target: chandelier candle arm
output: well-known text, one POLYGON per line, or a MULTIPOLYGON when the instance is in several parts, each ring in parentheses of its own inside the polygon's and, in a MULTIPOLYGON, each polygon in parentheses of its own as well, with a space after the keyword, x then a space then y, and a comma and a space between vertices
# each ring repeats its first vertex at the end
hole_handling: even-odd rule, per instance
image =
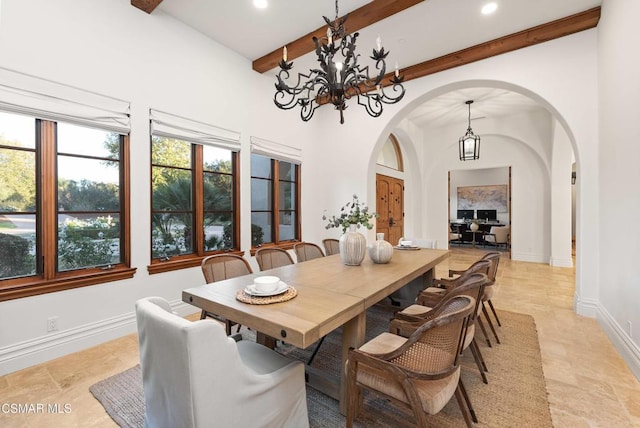
POLYGON ((394 74, 390 81, 392 88, 391 93, 385 92, 381 83, 386 74, 386 58, 389 52, 385 52, 380 36, 376 40, 376 45, 370 57, 375 62, 376 74, 372 77, 368 66, 361 66, 358 62, 359 54, 355 53, 358 33, 346 34, 344 23, 349 15, 340 18, 338 12, 338 1, 336 0, 336 18, 332 21, 326 17, 323 17, 328 26, 326 38, 312 37, 320 68, 310 70, 308 74, 298 73, 296 85, 291 86, 286 83, 290 76, 290 71, 293 67, 293 62, 287 62, 286 45, 283 49, 283 58, 279 65, 280 69, 276 77, 274 102, 278 108, 285 110, 300 106, 302 121, 309 121, 320 104, 331 103, 340 113, 340 123, 344 124, 344 110, 348 107, 345 101, 357 95, 359 105, 364 106, 368 114, 373 117, 379 117, 383 110, 383 104, 395 104, 403 98, 405 90, 402 84, 404 77, 400 75, 397 61, 394 74))

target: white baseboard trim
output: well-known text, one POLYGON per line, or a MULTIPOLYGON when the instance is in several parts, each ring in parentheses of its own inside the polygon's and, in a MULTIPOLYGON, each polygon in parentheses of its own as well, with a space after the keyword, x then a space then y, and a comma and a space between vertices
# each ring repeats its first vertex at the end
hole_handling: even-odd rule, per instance
POLYGON ((575 310, 577 314, 583 316, 591 318, 597 318, 598 310, 600 305, 598 300, 594 299, 583 299, 576 295, 575 300, 575 310))
POLYGON ((640 348, 608 312, 600 305, 598 305, 597 320, 607 335, 621 355, 635 376, 640 382, 640 348))
POLYGON ((521 261, 537 263, 548 263, 549 257, 545 257, 544 255, 528 253, 524 253, 512 252, 511 259, 517 261, 521 261))
POLYGON ((554 258, 552 257, 549 262, 550 266, 559 267, 563 267, 572 268, 573 266, 573 260, 570 258, 554 258))
MULTIPOLYGON (((15 344, 0 348, 0 376, 26 368, 106 342, 136 332, 136 326, 135 311, 129 313, 43 336, 15 344)), ((195 312, 196 308, 179 300, 170 302, 173 311, 182 316, 186 316, 195 312)))

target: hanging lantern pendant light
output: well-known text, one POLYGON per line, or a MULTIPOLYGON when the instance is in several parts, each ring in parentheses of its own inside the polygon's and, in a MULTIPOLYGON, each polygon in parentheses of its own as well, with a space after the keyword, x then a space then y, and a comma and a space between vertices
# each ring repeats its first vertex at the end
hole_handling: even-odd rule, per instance
POLYGON ((465 102, 468 106, 468 127, 466 132, 464 136, 460 137, 459 142, 459 156, 461 161, 474 160, 479 159, 480 141, 480 136, 474 134, 471 128, 471 118, 470 107, 474 100, 469 100, 465 102))

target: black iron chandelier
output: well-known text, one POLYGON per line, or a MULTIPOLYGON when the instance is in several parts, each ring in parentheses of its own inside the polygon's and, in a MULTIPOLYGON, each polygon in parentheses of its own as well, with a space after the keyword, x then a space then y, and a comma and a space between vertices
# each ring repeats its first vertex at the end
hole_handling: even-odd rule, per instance
POLYGON ((344 26, 348 14, 339 19, 338 0, 335 3, 336 18, 332 21, 323 16, 328 26, 327 36, 320 39, 313 37, 320 68, 311 69, 308 74, 299 73, 295 86, 290 86, 284 81, 289 79, 289 72, 293 66, 293 62, 287 62, 287 54, 286 45, 283 49, 283 57, 279 64, 280 70, 277 75, 276 92, 273 100, 279 108, 287 110, 300 106, 302 121, 308 121, 319 106, 330 102, 340 113, 340 124, 344 123, 344 110, 348 107, 346 101, 356 95, 358 103, 364 107, 370 116, 377 117, 382 114, 384 104, 394 104, 401 100, 406 92, 402 84, 404 77, 399 75, 397 64, 394 75, 390 80, 391 89, 386 92, 382 81, 386 72, 386 58, 389 53, 381 45, 380 37, 377 38, 377 49, 374 49, 370 58, 375 61, 376 76, 369 76, 369 66, 361 66, 358 62, 359 55, 355 53, 357 32, 347 36, 344 26))
POLYGON ((479 159, 480 143, 480 136, 474 134, 471 128, 471 118, 470 107, 474 100, 469 100, 465 102, 468 106, 469 111, 468 120, 468 127, 466 132, 464 136, 460 137, 459 142, 459 156, 461 161, 474 160, 479 159))

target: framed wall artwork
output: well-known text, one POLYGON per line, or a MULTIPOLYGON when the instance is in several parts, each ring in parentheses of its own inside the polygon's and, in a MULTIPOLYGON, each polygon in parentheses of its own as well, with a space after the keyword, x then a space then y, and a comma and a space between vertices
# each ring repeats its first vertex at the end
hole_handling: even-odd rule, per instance
POLYGON ((484 186, 466 186, 457 188, 457 201, 458 209, 494 209, 499 213, 506 213, 508 205, 507 202, 507 185, 486 185, 484 186))

